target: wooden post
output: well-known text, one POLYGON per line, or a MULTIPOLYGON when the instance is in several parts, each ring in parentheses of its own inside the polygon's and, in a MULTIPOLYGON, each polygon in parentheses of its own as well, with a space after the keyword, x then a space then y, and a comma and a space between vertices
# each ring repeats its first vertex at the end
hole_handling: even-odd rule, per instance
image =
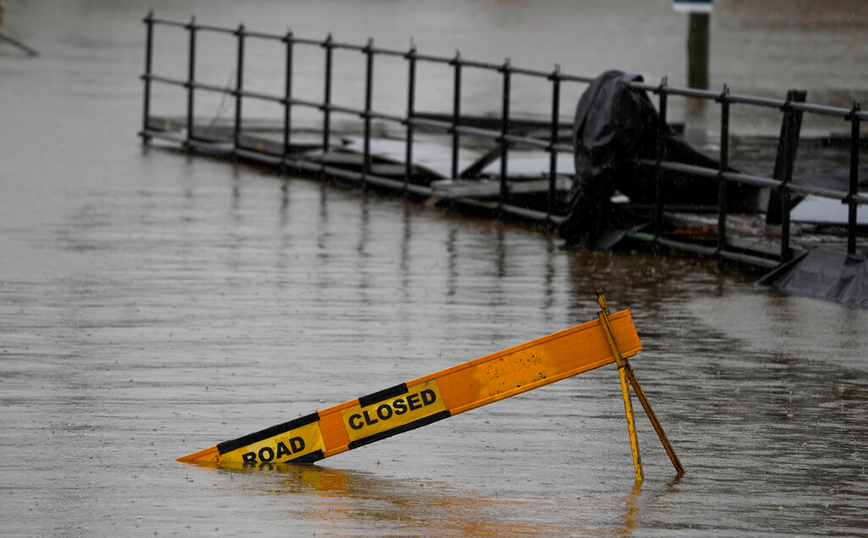
POLYGON ((701 13, 693 12, 689 14, 687 47, 688 53, 688 87, 702 89, 708 89, 709 85, 709 27, 710 17, 709 13, 701 13))

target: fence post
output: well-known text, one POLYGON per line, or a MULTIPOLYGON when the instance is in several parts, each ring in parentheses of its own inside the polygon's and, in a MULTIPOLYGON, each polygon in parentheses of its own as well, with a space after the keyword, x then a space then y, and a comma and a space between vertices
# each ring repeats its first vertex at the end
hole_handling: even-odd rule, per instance
POLYGON ((730 116, 729 87, 724 84, 723 93, 716 99, 721 105, 720 145, 718 183, 718 221, 717 250, 718 264, 722 266, 723 260, 722 253, 726 250, 727 238, 727 189, 728 183, 723 175, 729 166, 729 130, 730 116))
POLYGON ((766 214, 766 236, 781 236, 781 263, 789 260, 791 255, 789 251, 790 237, 790 225, 791 193, 788 185, 792 177, 798 146, 803 112, 797 110, 792 106, 792 102, 805 102, 807 91, 789 90, 787 96, 785 104, 781 107, 783 117, 773 174, 773 178, 781 182, 780 186, 771 190, 766 214))
POLYGON ((452 140, 451 167, 451 178, 454 179, 458 178, 459 172, 459 146, 460 134, 457 129, 460 121, 461 109, 461 88, 462 84, 461 71, 462 66, 460 51, 456 51, 456 55, 452 63, 454 67, 453 92, 452 140))
POLYGON ((184 145, 189 149, 190 143, 194 138, 193 130, 194 128, 194 101, 195 79, 196 40, 196 32, 195 17, 191 17, 191 22, 187 27, 189 34, 188 76, 187 87, 188 91, 187 102, 187 140, 184 145))
POLYGON ((552 82, 552 108, 549 153, 549 186, 547 202, 547 214, 546 218, 547 224, 550 229, 553 227, 552 217, 556 207, 557 171, 557 163, 558 153, 556 147, 558 142, 559 128, 560 88, 561 88, 560 71, 560 65, 556 64, 554 72, 548 77, 552 82))
POLYGON ((500 192, 498 209, 502 214, 503 206, 507 203, 509 194, 507 181, 508 167, 508 143, 505 137, 509 134, 510 111, 511 75, 511 61, 507 57, 502 68, 503 76, 502 113, 501 119, 502 123, 500 143, 501 162, 500 165, 500 192))
POLYGON ((781 262, 784 263, 790 260, 792 256, 790 245, 791 235, 790 231, 792 202, 792 193, 789 188, 792 178, 797 150, 802 118, 802 112, 794 110, 792 102, 804 102, 806 94, 804 91, 790 90, 787 94, 786 102, 783 106, 784 117, 779 148, 779 158, 775 168, 775 179, 782 181, 779 188, 781 229, 781 262))
POLYGON ((323 151, 327 153, 330 143, 330 125, 331 103, 332 67, 332 54, 333 50, 332 39, 332 34, 329 33, 325 42, 322 46, 325 48, 325 79, 324 83, 323 122, 323 151))
POLYGON ((238 39, 237 44, 236 88, 235 95, 235 112, 233 136, 234 151, 237 152, 240 146, 240 133, 242 126, 242 100, 243 82, 244 60, 244 41, 245 37, 243 24, 241 24, 235 33, 238 39))
POLYGON ((373 69, 374 67, 373 38, 369 38, 367 45, 362 51, 366 56, 366 78, 365 97, 364 120, 364 156, 362 174, 363 187, 367 186, 367 177, 371 172, 371 115, 373 88, 373 69))
POLYGON ((405 168, 404 189, 404 196, 407 196, 413 172, 412 157, 413 159, 413 143, 414 131, 413 118, 415 111, 416 58, 416 48, 415 44, 411 42, 411 47, 406 57, 409 65, 406 128, 405 168))
POLYGON ((148 133, 148 126, 150 115, 151 87, 152 64, 153 50, 153 11, 150 11, 144 20, 147 26, 146 33, 145 71, 142 77, 144 84, 143 122, 141 135, 143 142, 147 142, 152 138, 148 133))
POLYGON ((668 77, 664 77, 658 89, 659 97, 659 116, 657 140, 657 161, 655 167, 655 209, 654 220, 655 242, 660 236, 663 230, 663 215, 664 205, 663 174, 661 163, 665 158, 665 153, 664 138, 667 127, 667 93, 668 77))
POLYGON ((858 174, 860 146, 860 119, 858 114, 861 110, 860 104, 855 101, 849 119, 851 123, 850 173, 850 179, 848 197, 845 201, 849 205, 848 214, 847 251, 851 255, 855 254, 856 250, 857 214, 859 205, 855 197, 858 193, 859 179, 858 174))
POLYGON ((291 138, 292 83, 293 61, 293 34, 289 30, 284 38, 286 46, 285 81, 284 106, 283 142, 282 163, 282 167, 285 167, 289 155, 291 138))

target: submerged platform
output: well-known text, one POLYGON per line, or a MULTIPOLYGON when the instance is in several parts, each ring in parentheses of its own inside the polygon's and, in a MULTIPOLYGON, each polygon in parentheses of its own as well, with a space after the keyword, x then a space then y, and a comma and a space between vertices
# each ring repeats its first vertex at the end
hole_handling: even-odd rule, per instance
MULTIPOLYGON (((324 176, 346 180, 391 192, 407 192, 433 203, 492 211, 500 209, 501 186, 501 160, 496 147, 461 147, 457 163, 457 175, 453 178, 452 151, 448 136, 432 134, 418 135, 413 144, 413 157, 410 167, 406 163, 406 140, 396 137, 371 137, 366 158, 364 137, 354 134, 340 135, 332 134, 326 148, 321 131, 292 131, 289 145, 284 145, 284 135, 279 127, 262 123, 246 129, 236 137, 231 125, 194 125, 192 138, 183 118, 165 118, 151 116, 147 136, 159 141, 212 157, 237 159, 304 176, 324 176)), ((511 207, 505 211, 516 216, 557 224, 561 220, 566 198, 573 184, 571 155, 559 155, 556 166, 561 171, 552 183, 549 177, 550 161, 547 152, 518 147, 509 153, 509 174, 504 185, 511 207), (545 203, 552 188, 560 203, 549 209, 545 203)))
MULTIPOLYGON (((405 161, 407 140, 396 137, 371 137, 368 149, 369 155, 366 167, 364 137, 353 134, 331 136, 328 148, 324 147, 322 133, 314 130, 291 132, 289 145, 284 147, 282 130, 276 125, 261 121, 244 129, 236 141, 232 125, 196 125, 191 143, 183 118, 150 117, 148 135, 169 144, 214 157, 237 159, 305 176, 328 176, 345 179, 392 192, 408 192, 431 203, 494 212, 498 210, 502 187, 500 179, 501 162, 497 147, 462 147, 459 154, 457 177, 452 177, 452 149, 449 136, 432 134, 418 136, 413 145, 413 160, 409 169, 405 161)), ((554 227, 564 218, 567 197, 573 185, 572 155, 560 153, 555 166, 559 172, 554 181, 549 178, 550 155, 541 149, 516 147, 510 151, 505 186, 515 217, 546 222, 554 227), (557 194, 558 206, 551 208, 545 207, 550 188, 557 194)), ((815 248, 837 251, 846 251, 847 206, 831 200, 808 196, 794 208, 790 228, 790 247, 795 258, 815 248)), ((718 236, 718 218, 711 208, 676 208, 663 214, 667 230, 658 236, 643 230, 626 233, 626 238, 639 243, 654 243, 675 247, 674 243, 692 245, 695 251, 713 255, 718 236)), ((780 230, 769 230, 764 213, 728 215, 725 241, 733 254, 745 253, 745 262, 770 268, 777 267, 781 256, 780 230)), ((857 242, 857 256, 868 257, 868 235, 862 234, 857 242)), ((859 224, 868 230, 868 206, 859 210, 859 224)))

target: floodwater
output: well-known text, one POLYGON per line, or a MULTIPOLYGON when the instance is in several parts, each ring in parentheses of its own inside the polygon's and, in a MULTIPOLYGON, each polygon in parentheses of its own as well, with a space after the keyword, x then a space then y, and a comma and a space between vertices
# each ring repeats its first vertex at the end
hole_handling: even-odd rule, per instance
MULTIPOLYGON (((544 68, 560 61, 565 71, 591 74, 613 66, 679 78, 685 19, 663 2, 437 2, 136 2, 8 2, 5 32, 42 52, 32 59, 0 43, 0 491, 3 536, 852 536, 867 535, 868 311, 755 288, 755 275, 732 267, 721 273, 708 260, 629 253, 591 254, 563 249, 559 238, 526 227, 464 217, 426 206, 141 145, 139 139, 144 28, 140 21, 152 5, 163 16, 272 31, 319 37, 330 31, 351 42, 375 35, 382 46, 406 47, 412 35, 421 50, 488 60, 511 55, 515 65, 544 68), (688 473, 678 479, 646 419, 637 416, 646 481, 636 486, 616 370, 604 368, 322 461, 316 465, 253 471, 203 468, 176 463, 176 457, 595 318, 594 288, 604 286, 613 309, 631 308, 644 346, 633 366, 688 473)), ((858 2, 769 2, 766 11, 751 2, 719 1, 711 31, 720 38, 713 77, 751 94, 802 86, 838 105, 864 94, 868 17, 858 2), (751 54, 734 54, 740 41, 751 54)))

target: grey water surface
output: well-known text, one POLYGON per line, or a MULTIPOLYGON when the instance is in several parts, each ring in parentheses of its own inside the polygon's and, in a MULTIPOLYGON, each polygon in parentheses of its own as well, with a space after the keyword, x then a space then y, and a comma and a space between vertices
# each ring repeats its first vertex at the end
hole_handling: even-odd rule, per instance
MULTIPOLYGON (((665 1, 250 1, 6 1, 5 32, 41 52, 33 59, 0 42, 0 527, 4 536, 867 536, 868 311, 754 287, 758 274, 733 266, 721 272, 709 260, 638 253, 584 253, 564 248, 558 237, 528 227, 451 214, 425 205, 195 156, 140 143, 144 27, 140 21, 152 6, 158 16, 263 30, 360 42, 373 35, 379 45, 404 49, 413 39, 421 51, 498 62, 509 56, 514 65, 592 75, 610 67, 638 71, 653 79, 683 80, 686 19, 665 1), (243 471, 202 468, 174 462, 176 457, 595 318, 594 288, 604 286, 613 309, 631 308, 644 348, 632 364, 688 472, 678 479, 645 417, 637 416, 646 480, 636 486, 616 370, 604 368, 308 466, 243 471)), ((804 87, 820 103, 846 107, 868 88, 868 11, 859 1, 756 2, 719 0, 712 21, 712 84, 728 83, 742 93, 781 97, 789 87, 804 87)), ((499 107, 497 79, 472 85, 468 107, 496 116, 499 107)), ((281 71, 262 55, 250 58, 251 80, 281 85, 281 71)), ((449 71, 420 90, 422 101, 449 103, 449 71)), ((202 76, 232 81, 231 41, 224 62, 203 63, 202 76)), ((184 70, 184 53, 162 50, 159 68, 184 70)), ((230 115, 231 105, 214 101, 201 114, 230 115)), ((777 125, 756 120, 740 128, 773 133, 777 125)), ((177 95, 165 91, 155 102, 171 113, 177 95)), ((299 88, 316 87, 316 71, 299 88)))

